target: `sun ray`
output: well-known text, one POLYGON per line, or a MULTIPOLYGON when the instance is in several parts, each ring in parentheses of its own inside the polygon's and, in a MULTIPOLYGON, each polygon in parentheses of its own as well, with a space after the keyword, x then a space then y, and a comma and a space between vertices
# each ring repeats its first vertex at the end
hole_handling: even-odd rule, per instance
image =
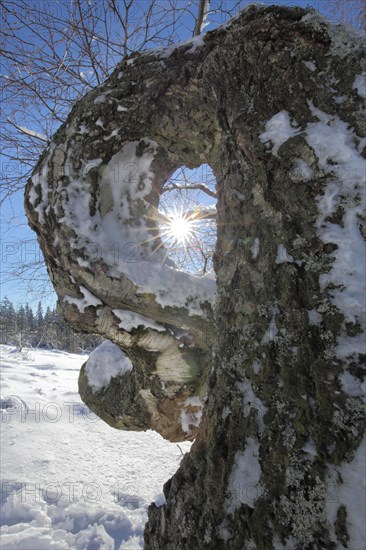
POLYGON ((166 221, 160 225, 161 235, 169 248, 176 248, 182 246, 185 250, 195 236, 196 224, 196 220, 191 217, 187 216, 181 211, 173 211, 173 212, 165 215, 166 221))

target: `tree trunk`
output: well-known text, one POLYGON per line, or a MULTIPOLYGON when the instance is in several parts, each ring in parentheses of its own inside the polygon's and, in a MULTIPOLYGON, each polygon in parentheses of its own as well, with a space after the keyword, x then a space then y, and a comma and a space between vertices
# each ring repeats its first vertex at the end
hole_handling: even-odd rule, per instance
MULTIPOLYGON (((150 506, 144 546, 149 550, 182 549, 363 548, 364 469, 363 380, 365 321, 363 306, 364 224, 365 124, 363 117, 365 57, 361 37, 342 27, 334 27, 313 12, 278 7, 260 8, 252 6, 225 27, 173 49, 154 50, 122 62, 104 85, 89 94, 75 106, 67 122, 56 135, 27 188, 26 206, 30 222, 37 232, 65 316, 74 326, 102 334, 127 351, 135 367, 132 393, 140 399, 139 411, 123 411, 137 418, 135 429, 153 427, 172 439, 183 438, 176 413, 166 413, 166 399, 181 412, 187 397, 208 394, 202 420, 191 452, 184 457, 177 473, 163 486, 167 504, 150 506), (147 290, 137 272, 123 265, 114 266, 104 254, 92 266, 89 237, 94 233, 98 247, 109 226, 103 222, 116 206, 113 183, 104 176, 113 156, 132 145, 143 178, 150 167, 153 174, 149 194, 129 196, 129 209, 120 202, 121 228, 136 227, 157 237, 154 215, 163 183, 177 166, 209 163, 216 175, 218 190, 218 240, 214 261, 217 283, 214 338, 211 304, 203 282, 189 277, 171 280, 177 296, 176 305, 164 301, 160 289, 147 290), (161 324, 165 330, 153 353, 142 338, 155 332, 152 326, 125 331, 114 308, 130 310, 161 324), (188 359, 179 346, 180 330, 196 338, 188 359), (167 339, 172 339, 173 366, 160 367, 167 339), (78 199, 76 181, 89 199, 87 206, 78 199), (67 207, 77 200, 77 219, 73 219, 67 207), (186 367, 186 382, 179 377, 178 360, 186 367), (206 358, 202 369, 187 367, 206 358), (192 310, 192 282, 198 290, 192 310), (214 354, 211 366, 207 362, 213 341, 214 354), (90 219, 94 229, 84 230, 90 219)), ((141 251, 139 269, 156 254, 157 262, 162 262, 155 240, 141 251)), ((109 397, 94 396, 105 413, 116 394, 116 378, 109 397)), ((162 279, 174 271, 163 263, 162 279)))

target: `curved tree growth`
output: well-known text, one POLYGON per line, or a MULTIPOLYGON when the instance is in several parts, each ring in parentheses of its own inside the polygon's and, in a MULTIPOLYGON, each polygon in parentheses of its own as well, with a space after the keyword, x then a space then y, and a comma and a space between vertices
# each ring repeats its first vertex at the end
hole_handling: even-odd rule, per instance
MULTIPOLYGON (((127 429, 154 429, 173 441, 195 437, 205 398, 205 407, 195 443, 173 478, 165 486, 166 505, 151 505, 145 535, 147 549, 236 548, 362 548, 364 541, 362 530, 362 455, 364 448, 362 371, 365 361, 365 317, 363 308, 365 135, 364 104, 365 47, 360 35, 342 26, 333 26, 314 12, 297 9, 251 6, 225 26, 177 46, 148 51, 125 58, 107 80, 77 103, 41 158, 26 189, 26 209, 30 225, 36 230, 63 314, 73 327, 100 334, 117 345, 99 355, 103 369, 116 360, 120 368, 102 387, 91 383, 88 361, 80 374, 80 393, 87 404, 112 426, 127 429), (205 163, 211 166, 217 182, 217 242, 213 262, 217 281, 208 274, 194 275, 176 269, 161 238, 159 227, 159 202, 164 184, 179 167, 195 168, 205 163), (121 350, 131 359, 132 367, 117 354, 121 350)), ((98 354, 92 360, 98 370, 98 354)))

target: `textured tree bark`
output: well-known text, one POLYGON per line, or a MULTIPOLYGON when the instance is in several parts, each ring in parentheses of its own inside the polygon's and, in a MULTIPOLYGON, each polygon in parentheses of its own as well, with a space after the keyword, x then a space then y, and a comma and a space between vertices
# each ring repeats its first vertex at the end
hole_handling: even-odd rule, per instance
POLYGON ((76 105, 35 174, 47 164, 46 184, 29 183, 26 194, 27 216, 37 233, 65 316, 74 326, 100 333, 121 346, 136 364, 135 390, 142 402, 133 429, 151 426, 172 439, 181 437, 177 417, 164 419, 170 428, 161 429, 164 399, 181 408, 183 398, 208 392, 202 421, 190 453, 185 456, 177 473, 164 486, 166 505, 151 505, 145 533, 146 549, 352 548, 357 550, 364 546, 362 527, 362 455, 364 447, 362 367, 365 365, 363 293, 359 259, 364 252, 365 91, 361 88, 365 67, 364 45, 360 36, 342 27, 334 27, 312 12, 280 7, 258 8, 253 5, 224 28, 206 34, 201 45, 196 41, 169 50, 151 51, 122 62, 104 85, 76 105), (209 300, 189 311, 189 291, 184 305, 164 306, 156 295, 143 292, 128 270, 114 274, 105 258, 91 269, 84 247, 76 245, 83 229, 62 216, 60 196, 70 188, 70 175, 57 176, 68 158, 78 175, 87 160, 102 159, 87 185, 91 207, 108 214, 103 168, 129 142, 138 142, 142 157, 151 140, 157 144, 152 169, 155 179, 149 196, 135 202, 123 223, 136 224, 141 217, 153 218, 161 187, 173 170, 183 164, 193 168, 206 161, 216 173, 218 192, 218 244, 214 255, 217 280, 214 338, 209 300), (161 323, 167 330, 160 335, 172 339, 174 355, 179 353, 179 329, 187 332, 196 340, 183 364, 208 358, 198 374, 195 368, 187 374, 189 382, 175 381, 179 368, 167 374, 172 390, 169 396, 160 385, 162 370, 151 360, 165 351, 152 352, 139 340, 153 331, 150 327, 127 333, 120 328, 112 309, 128 309, 161 323), (82 285, 98 298, 84 313, 64 299, 82 285), (82 247, 89 268, 77 261, 82 247), (79 129, 97 123, 87 134, 79 129), (209 350, 214 340, 214 356, 211 364, 209 350), (46 188, 48 201, 40 208, 46 188))

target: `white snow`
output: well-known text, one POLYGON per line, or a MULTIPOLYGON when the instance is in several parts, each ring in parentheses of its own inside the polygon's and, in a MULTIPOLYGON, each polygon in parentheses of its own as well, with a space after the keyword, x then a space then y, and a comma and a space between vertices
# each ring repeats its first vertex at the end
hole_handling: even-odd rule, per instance
POLYGON ((306 14, 300 21, 302 23, 308 23, 309 27, 323 31, 325 26, 331 40, 331 48, 330 55, 337 56, 341 59, 343 59, 351 52, 352 52, 361 45, 362 48, 364 38, 364 34, 363 30, 348 26, 331 24, 330 21, 317 10, 314 10, 306 14))
POLYGON ((353 89, 356 89, 359 96, 366 99, 366 72, 363 73, 359 75, 357 75, 353 84, 353 89))
POLYGON ((303 63, 309 70, 313 72, 316 71, 316 67, 314 63, 315 62, 309 61, 303 61, 303 63))
POLYGON ((81 313, 84 313, 86 307, 93 306, 95 307, 103 303, 96 297, 87 289, 83 286, 79 286, 79 291, 83 294, 83 298, 78 298, 67 295, 64 296, 63 301, 76 305, 81 313))
POLYGON ((186 307, 191 315, 202 315, 201 303, 206 301, 213 304, 215 297, 216 283, 212 276, 212 273, 208 273, 203 276, 197 276, 182 272, 169 266, 162 266, 149 264, 145 266, 140 264, 140 269, 136 268, 130 264, 128 269, 132 279, 138 283, 143 292, 147 292, 152 289, 155 292, 157 301, 162 307, 171 306, 186 307))
POLYGON ((300 129, 293 127, 297 125, 295 121, 291 122, 289 113, 285 110, 283 110, 275 115, 266 123, 265 130, 259 137, 262 143, 272 143, 272 147, 271 152, 274 156, 278 156, 278 152, 281 145, 286 142, 290 138, 300 133, 300 129))
POLYGON ((98 96, 94 99, 94 104, 98 104, 103 103, 106 101, 106 93, 104 93, 98 96))
POLYGON ((109 136, 104 136, 103 139, 105 141, 107 141, 116 136, 117 136, 120 130, 118 129, 114 129, 110 134, 109 136))
POLYGON ((254 509, 254 503, 261 494, 261 489, 259 483, 261 475, 261 468, 259 460, 259 442, 250 436, 246 440, 246 445, 245 450, 236 452, 233 469, 229 480, 228 489, 229 496, 225 504, 225 509, 228 514, 233 513, 241 504, 245 504, 254 509))
POLYGON ((252 257, 254 260, 257 259, 259 253, 260 247, 260 242, 259 238, 256 237, 254 240, 252 247, 251 246, 252 257))
POLYGON ((203 408, 203 404, 201 400, 198 396, 192 396, 194 397, 187 398, 184 403, 181 412, 180 420, 183 432, 187 433, 189 435, 192 431, 190 427, 192 425, 198 427, 200 423, 202 415, 203 408))
MULTIPOLYGON (((169 58, 173 53, 177 49, 190 44, 190 48, 187 49, 185 53, 190 54, 194 53, 196 50, 204 45, 204 34, 200 34, 180 43, 170 45, 147 50, 146 49, 145 55, 153 55, 160 60, 169 58)), ((128 64, 132 64, 136 59, 132 59, 127 61, 128 64)))
POLYGON ((34 174, 31 179, 33 185, 30 190, 28 195, 30 203, 31 203, 38 215, 39 222, 43 224, 45 220, 45 211, 48 206, 48 200, 49 190, 47 178, 48 176, 48 162, 53 152, 55 145, 51 144, 49 151, 49 153, 42 166, 41 171, 34 174), (40 185, 41 191, 41 197, 36 189, 40 185), (39 198, 41 199, 38 205, 35 208, 35 203, 39 198))
POLYGON ((114 309, 113 312, 121 321, 119 327, 129 332, 133 329, 141 326, 147 328, 151 328, 157 331, 163 332, 167 330, 164 326, 155 321, 144 316, 133 312, 128 310, 114 309))
POLYGON ((313 458, 318 455, 317 454, 316 447, 314 442, 312 438, 309 438, 304 445, 302 449, 305 453, 306 453, 311 457, 313 458))
POLYGON ((262 367, 261 363, 256 359, 253 361, 252 368, 254 373, 257 374, 261 371, 262 367))
POLYGON ((340 375, 340 379, 343 391, 348 395, 354 397, 360 397, 366 404, 366 380, 361 381, 361 380, 357 378, 347 371, 346 371, 340 375))
POLYGON ((23 133, 30 136, 30 137, 34 137, 42 141, 47 143, 48 141, 46 135, 42 134, 22 126, 19 126, 13 122, 11 123, 15 126, 23 133))
POLYGON ((230 525, 226 517, 222 522, 218 529, 218 537, 221 539, 225 541, 225 543, 233 537, 233 533, 230 525))
MULTIPOLYGON (((48 143, 48 141, 47 136, 31 129, 20 125, 15 122, 8 117, 5 119, 20 132, 31 137, 37 138, 43 142, 48 143)), ((9 77, 4 77, 7 78, 9 77)))
POLYGON ((250 415, 253 408, 258 413, 256 418, 258 427, 260 434, 264 429, 264 425, 263 418, 267 410, 267 409, 261 400, 254 393, 251 381, 246 378, 241 382, 235 382, 236 387, 240 390, 243 395, 243 414, 245 418, 250 415))
POLYGON ((317 311, 313 309, 314 310, 308 310, 309 324, 312 325, 320 325, 320 324, 322 321, 322 316, 317 311))
MULTIPOLYGON (((138 293, 153 293, 161 307, 174 306, 187 308, 191 315, 206 315, 201 305, 204 301, 213 304, 215 298, 216 282, 211 272, 201 276, 183 272, 167 264, 166 251, 162 248, 155 250, 147 218, 131 219, 131 211, 140 207, 140 201, 145 201, 147 208, 151 207, 145 197, 151 192, 154 175, 151 166, 156 153, 157 143, 147 138, 128 143, 103 166, 101 159, 85 159, 81 176, 97 166, 101 174, 99 201, 94 216, 90 212, 90 185, 86 178, 76 177, 73 173, 71 160, 72 149, 67 150, 67 164, 69 171, 70 182, 61 200, 64 216, 58 221, 73 228, 77 237, 70 240, 70 246, 84 251, 84 257, 82 261, 92 263, 101 259, 108 267, 108 275, 115 278, 125 274, 135 285, 138 293), (145 146, 143 154, 138 155, 136 149, 143 141, 145 146)), ((44 163, 40 175, 33 176, 43 182, 42 202, 36 208, 42 218, 48 192, 47 181, 47 162, 44 163)), ((81 312, 89 305, 101 304, 97 299, 89 294, 82 299, 65 296, 65 300, 78 306, 81 312)), ((33 187, 29 196, 33 205, 38 198, 38 193, 33 187)))
POLYGON ((294 168, 291 174, 292 179, 296 181, 308 181, 312 178, 313 172, 309 165, 303 160, 301 159, 296 159, 294 168))
POLYGON ((130 360, 122 351, 118 346, 109 341, 105 341, 97 348, 92 352, 86 363, 85 369, 85 373, 88 379, 89 384, 94 394, 100 391, 110 383, 111 379, 124 374, 133 370, 133 366, 130 360))
MULTIPOLYGON (((362 354, 366 354, 366 340, 365 333, 361 332, 351 338, 345 335, 338 336, 336 352, 339 358, 343 358, 355 356, 360 353, 362 354)), ((356 361, 359 358, 355 357, 356 361)))
MULTIPOLYGON (((2 364, 1 379, 2 390, 0 403, 2 460, 1 465, 1 549, 24 550, 126 550, 143 548, 143 531, 147 516, 147 506, 153 501, 163 504, 162 486, 178 468, 182 455, 177 445, 168 442, 154 432, 131 432, 114 430, 93 414, 80 400, 77 390, 79 369, 88 357, 56 351, 27 350, 23 353, 14 353, 11 346, 0 346, 2 364)), ((178 446, 186 453, 192 445, 188 442, 182 442, 178 446)))
POLYGON ((229 406, 225 406, 222 411, 222 419, 224 420, 231 414, 232 414, 231 408, 229 406))
MULTIPOLYGON (((317 117, 319 122, 308 123, 306 130, 306 139, 318 158, 318 164, 328 177, 328 182, 322 195, 317 197, 319 216, 317 223, 317 233, 324 243, 335 243, 337 248, 332 253, 334 260, 328 273, 322 275, 319 282, 322 289, 326 289, 331 300, 348 322, 359 323, 362 332, 353 337, 347 336, 345 329, 338 340, 335 352, 339 358, 348 358, 359 353, 365 353, 365 327, 366 323, 364 303, 365 293, 365 244, 359 229, 359 225, 365 210, 366 163, 361 153, 365 141, 357 136, 352 128, 338 117, 330 115, 318 109, 310 100, 309 105, 313 115, 317 117), (338 208, 343 210, 343 217, 340 224, 329 220, 338 208)), ((329 494, 326 500, 327 517, 330 523, 334 524, 338 508, 343 504, 347 511, 347 527, 350 535, 349 548, 364 548, 365 542, 365 439, 357 450, 351 463, 344 462, 341 466, 329 466, 329 494)), ((343 392, 353 397, 360 397, 364 395, 364 386, 351 373, 346 370, 339 376, 343 392)), ((320 321, 317 313, 309 311, 309 321, 317 325, 320 321)))
POLYGON ((315 107, 309 102, 313 114, 318 118, 320 122, 309 123, 306 130, 306 138, 308 143, 314 150, 318 158, 319 165, 329 177, 329 182, 326 187, 324 195, 318 197, 319 218, 317 224, 318 236, 326 243, 335 243, 337 247, 333 254, 335 260, 329 273, 322 275, 320 281, 321 288, 324 289, 330 285, 335 288, 329 291, 333 302, 345 316, 346 320, 353 322, 359 321, 365 325, 364 299, 365 293, 365 244, 359 229, 359 221, 364 214, 365 208, 366 160, 362 157, 357 137, 352 129, 337 116, 328 115, 315 107), (327 219, 336 210, 338 206, 343 207, 345 212, 342 221, 343 226, 333 223, 327 219))
POLYGON ((82 267, 85 267, 90 268, 90 263, 87 261, 79 257, 77 259, 78 264, 82 267))
POLYGON ((117 107, 117 111, 120 112, 124 112, 128 111, 128 108, 125 107, 121 105, 118 105, 117 107))
POLYGON ((294 259, 293 258, 287 251, 284 245, 282 243, 278 245, 277 254, 277 256, 275 262, 276 264, 289 263, 293 263, 294 259))
POLYGON ((184 53, 188 54, 187 53, 191 54, 195 52, 198 48, 201 48, 204 44, 204 34, 200 34, 190 39, 188 42, 192 46, 184 53))

